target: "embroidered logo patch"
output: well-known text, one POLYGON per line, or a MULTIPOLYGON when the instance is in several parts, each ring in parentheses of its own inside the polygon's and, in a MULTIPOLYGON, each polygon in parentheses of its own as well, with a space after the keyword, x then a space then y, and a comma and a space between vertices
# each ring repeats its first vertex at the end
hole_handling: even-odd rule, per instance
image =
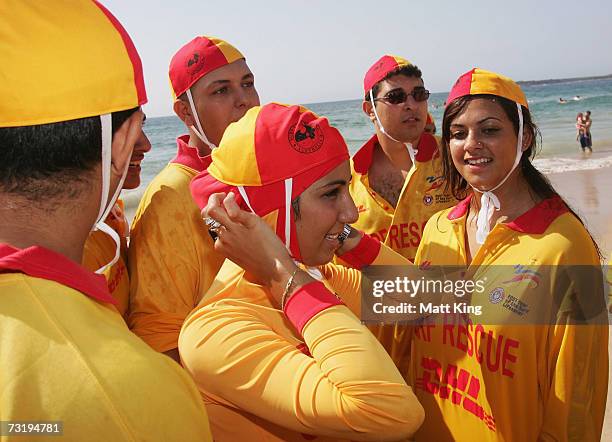
POLYGON ((505 297, 505 292, 503 288, 499 287, 498 287, 491 291, 491 292, 489 296, 489 299, 491 303, 496 304, 500 303, 505 297))
POLYGON ((324 140, 324 136, 321 129, 317 126, 313 127, 306 123, 302 123, 298 128, 295 124, 290 127, 288 134, 288 140, 293 149, 301 153, 307 154, 315 152, 321 148, 324 140))

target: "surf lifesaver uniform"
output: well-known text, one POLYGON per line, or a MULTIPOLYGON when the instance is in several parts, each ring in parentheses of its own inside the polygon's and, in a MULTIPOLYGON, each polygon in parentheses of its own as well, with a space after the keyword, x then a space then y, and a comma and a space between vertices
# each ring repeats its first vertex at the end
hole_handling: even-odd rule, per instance
MULTIPOLYGON (((128 329, 116 309, 105 278, 58 253, 37 245, 21 249, 5 244, 0 244, 0 408, 0 421, 62 421, 64 437, 69 440, 106 440, 111 441, 162 440, 211 441, 206 414, 193 381, 171 360, 153 351, 128 329)), ((0 53, 3 80, 0 87, 5 100, 0 108, 0 128, 44 125, 89 117, 100 119, 102 138, 102 169, 110 164, 109 150, 112 142, 111 113, 137 108, 147 101, 139 56, 127 32, 108 10, 95 1, 34 2, 9 0, 0 3, 0 53)), ((100 213, 104 214, 108 196, 101 191, 100 213)), ((103 189, 108 177, 101 179, 103 189)))
MULTIPOLYGON (((128 247, 127 242, 129 231, 129 225, 125 216, 123 200, 117 200, 105 223, 117 232, 121 240, 120 256, 116 263, 108 267, 103 271, 111 296, 117 301, 115 305, 122 317, 126 318, 129 302, 129 278, 127 266, 127 251, 128 247)), ((103 232, 99 231, 94 231, 90 235, 85 244, 82 263, 87 269, 94 271, 112 260, 115 252, 115 244, 113 240, 103 232)))
MULTIPOLYGON (((441 210, 454 205, 457 201, 451 194, 446 192, 439 149, 439 138, 424 132, 415 147, 406 145, 413 164, 405 180, 395 208, 371 187, 369 179, 369 171, 372 161, 374 150, 378 144, 378 138, 376 134, 371 137, 352 158, 353 178, 350 185, 350 191, 359 213, 359 218, 354 226, 377 239, 409 260, 413 261, 420 243, 425 225, 432 215, 441 210)), ((401 359, 405 342, 404 336, 407 330, 405 325, 382 324, 369 326, 396 363, 401 359)), ((397 56, 385 55, 370 67, 364 78, 364 89, 366 94, 387 75, 395 70, 412 64, 407 60, 397 56)), ((384 136, 388 136, 381 122, 377 121, 384 136)))
MULTIPOLYGON (((608 328, 602 291, 592 290, 600 284, 591 280, 586 291, 576 278, 568 278, 563 272, 582 266, 601 270, 596 248, 586 229, 558 196, 543 200, 511 222, 485 226, 484 241, 470 263, 466 258, 466 222, 473 193, 453 208, 449 208, 432 217, 427 224, 415 261, 421 267, 448 265, 461 266, 485 284, 481 295, 472 297, 471 304, 485 305, 487 317, 452 315, 413 330, 408 356, 402 361, 401 370, 415 390, 426 411, 425 422, 416 435, 416 440, 450 441, 455 440, 497 441, 502 440, 600 440, 605 408, 608 377, 608 328), (574 326, 573 304, 581 294, 590 306, 602 306, 597 311, 604 320, 574 326), (559 295, 563 300, 551 321, 542 321, 534 312, 550 309, 559 295)), ((476 68, 460 77, 449 96, 448 103, 461 96, 484 94, 505 97, 527 108, 527 103, 519 87, 509 78, 476 68)))
MULTIPOLYGON (((425 408, 425 423, 416 436, 416 440, 599 440, 604 417, 608 372, 608 327, 604 325, 512 325, 514 320, 536 308, 537 296, 551 293, 533 286, 555 283, 552 269, 576 265, 600 265, 597 253, 586 230, 557 198, 543 201, 510 224, 496 224, 470 264, 475 267, 499 269, 499 278, 487 282, 483 302, 496 307, 499 315, 508 315, 508 323, 497 324, 456 321, 426 326, 413 332, 410 355, 401 368, 425 408), (529 277, 521 279, 520 271, 526 271, 529 277)), ((428 221, 415 265, 467 265, 464 241, 469 198, 454 208, 445 210, 428 221)))
MULTIPOLYGON (((440 210, 453 206, 457 202, 453 196, 444 192, 444 180, 439 149, 439 138, 424 132, 414 147, 409 143, 404 143, 413 163, 404 183, 395 208, 371 187, 368 173, 372 164, 374 151, 379 143, 377 135, 373 135, 354 155, 352 159, 353 179, 349 190, 359 211, 359 218, 355 227, 373 236, 413 262, 425 224, 432 215, 440 210)), ((378 126, 383 135, 395 141, 399 142, 388 134, 378 116, 372 91, 374 87, 388 75, 413 63, 399 56, 384 55, 369 68, 364 77, 364 93, 369 95, 378 126)))
MULTIPOLYGON (((360 272, 332 264, 324 266, 316 281, 305 285, 290 297, 283 310, 277 306, 267 288, 250 281, 240 267, 226 260, 209 290, 182 327, 179 348, 184 367, 194 378, 204 398, 211 421, 214 438, 218 441, 276 441, 401 440, 413 433, 421 418, 420 407, 390 358, 374 337, 345 304, 359 305, 360 272)), ((252 210, 266 221, 283 241, 297 261, 301 259, 291 204, 309 186, 349 159, 347 147, 338 131, 322 118, 299 106, 272 104, 250 109, 240 121, 229 126, 218 149, 214 149, 212 165, 192 182, 192 192, 199 207, 204 207, 210 195, 216 192, 234 192, 238 203, 246 210, 252 210)), ((366 238, 345 259, 350 263, 406 262, 404 258, 370 238, 366 238)))
POLYGON ((434 213, 456 204, 456 199, 444 191, 444 181, 438 146, 439 138, 424 132, 419 141, 414 163, 406 178, 395 208, 374 190, 370 186, 368 172, 372 162, 373 151, 379 140, 375 134, 352 158, 353 179, 350 186, 350 191, 359 212, 359 219, 353 226, 376 238, 408 259, 413 261, 420 243, 425 224, 434 213))
MULTIPOLYGON (((177 155, 149 184, 140 202, 132 225, 128 264, 131 276, 129 327, 154 349, 163 352, 177 348, 177 341, 180 329, 186 317, 197 304, 212 282, 223 261, 213 248, 213 243, 204 226, 199 209, 193 201, 189 189, 190 181, 210 164, 210 156, 200 158, 196 147, 188 145, 189 134, 177 138, 177 155)), ((211 37, 197 37, 180 49, 174 56, 170 64, 169 74, 174 98, 190 91, 191 86, 209 72, 244 58, 238 50, 225 41, 211 37)), ((205 138, 205 134, 196 127, 195 131, 205 138)))

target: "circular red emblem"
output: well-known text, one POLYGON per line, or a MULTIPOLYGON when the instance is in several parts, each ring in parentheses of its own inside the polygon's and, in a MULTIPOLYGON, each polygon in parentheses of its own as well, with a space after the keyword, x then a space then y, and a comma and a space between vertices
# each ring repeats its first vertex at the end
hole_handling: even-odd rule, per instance
POLYGON ((295 124, 290 127, 288 133, 288 139, 291 146, 298 152, 306 154, 313 153, 320 149, 324 140, 324 136, 322 130, 317 126, 311 126, 306 123, 302 123, 298 126, 295 124))

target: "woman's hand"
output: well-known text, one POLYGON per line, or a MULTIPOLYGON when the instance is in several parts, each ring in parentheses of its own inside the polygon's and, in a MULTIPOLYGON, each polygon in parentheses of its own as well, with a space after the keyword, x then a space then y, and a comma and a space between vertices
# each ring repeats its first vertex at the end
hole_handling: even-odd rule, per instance
MULTIPOLYGON (((215 250, 225 256, 251 274, 263 285, 268 286, 279 303, 287 283, 292 274, 296 271, 297 267, 281 240, 271 228, 257 215, 240 209, 235 200, 234 194, 216 193, 210 197, 207 206, 201 211, 203 218, 211 218, 221 223, 221 227, 216 230, 218 236, 214 245, 215 250)), ((312 280, 307 274, 297 276, 292 287, 294 289, 312 280)))

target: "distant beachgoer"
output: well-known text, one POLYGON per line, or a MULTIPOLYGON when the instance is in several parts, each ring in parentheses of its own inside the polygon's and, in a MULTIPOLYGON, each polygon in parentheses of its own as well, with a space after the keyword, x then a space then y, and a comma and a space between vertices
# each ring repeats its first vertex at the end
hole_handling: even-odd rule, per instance
MULTIPOLYGON (((576 140, 579 141, 584 132, 583 113, 579 112, 576 117, 576 124, 575 124, 577 132, 576 135, 576 140)), ((583 149, 584 151, 584 146, 583 149)))
POLYGON ((592 152, 592 138, 590 129, 592 124, 592 121, 590 117, 591 113, 589 110, 584 115, 581 113, 578 114, 576 125, 578 132, 578 137, 583 153, 585 150, 585 148, 592 152))
POLYGON ((566 104, 567 102, 568 101, 563 98, 561 96, 558 101, 561 104, 566 104))
POLYGON ((579 95, 577 95, 573 97, 574 102, 575 101, 578 101, 582 99, 583 98, 579 95))
POLYGON ((149 184, 138 207, 131 230, 128 265, 130 273, 130 302, 128 324, 131 329, 154 349, 179 360, 177 342, 181 326, 189 312, 195 307, 214 279, 224 259, 214 251, 212 239, 201 226, 200 211, 191 198, 189 184, 194 176, 210 164, 212 148, 218 145, 225 130, 229 124, 238 120, 252 107, 260 103, 254 84, 254 77, 241 52, 226 41, 212 37, 198 36, 177 50, 170 63, 169 74, 174 101, 173 108, 190 133, 177 138, 177 155, 149 184))

